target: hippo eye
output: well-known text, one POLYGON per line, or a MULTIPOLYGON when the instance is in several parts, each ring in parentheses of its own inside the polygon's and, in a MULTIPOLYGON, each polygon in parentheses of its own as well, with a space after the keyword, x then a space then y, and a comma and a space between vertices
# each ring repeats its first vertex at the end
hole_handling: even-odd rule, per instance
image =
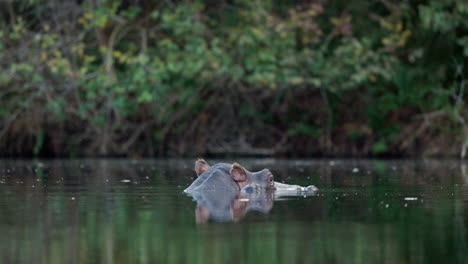
POLYGON ((271 177, 267 180, 271 183, 273 182, 273 177, 271 177))

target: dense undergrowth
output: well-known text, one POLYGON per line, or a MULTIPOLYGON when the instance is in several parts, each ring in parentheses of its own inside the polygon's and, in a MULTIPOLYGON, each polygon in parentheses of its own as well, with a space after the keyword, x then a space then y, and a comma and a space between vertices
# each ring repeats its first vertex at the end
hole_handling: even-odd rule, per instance
POLYGON ((465 91, 467 71, 464 66, 468 53, 468 2, 453 0, 402 1, 373 0, 334 1, 330 0, 293 1, 279 0, 255 1, 144 1, 92 1, 0 1, 0 154, 52 156, 111 155, 147 156, 160 155, 195 155, 231 153, 247 154, 320 155, 463 155, 468 145, 468 114, 465 91))

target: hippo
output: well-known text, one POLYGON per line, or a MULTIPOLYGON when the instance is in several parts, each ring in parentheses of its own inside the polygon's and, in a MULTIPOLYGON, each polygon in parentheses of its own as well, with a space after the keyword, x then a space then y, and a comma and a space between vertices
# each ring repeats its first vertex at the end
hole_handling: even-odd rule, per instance
POLYGON ((234 194, 240 191, 246 192, 250 192, 255 189, 269 189, 273 190, 275 186, 273 174, 267 169, 262 170, 258 172, 251 172, 245 169, 244 167, 237 163, 232 164, 224 163, 220 163, 210 166, 204 159, 198 159, 195 163, 195 171, 198 177, 189 187, 184 190, 184 192, 191 194, 199 192, 204 192, 212 190, 220 191, 222 190, 224 194, 230 193, 234 194))
POLYGON ((195 171, 198 177, 184 192, 192 196, 197 203, 196 216, 197 223, 205 223, 209 218, 219 222, 237 221, 241 219, 250 211, 257 211, 267 214, 273 206, 273 200, 279 197, 285 196, 312 195, 318 189, 314 186, 302 187, 298 185, 292 185, 275 182, 273 174, 267 169, 256 172, 250 172, 238 163, 231 164, 225 163, 218 163, 212 166, 202 159, 198 159, 195 163, 195 171))

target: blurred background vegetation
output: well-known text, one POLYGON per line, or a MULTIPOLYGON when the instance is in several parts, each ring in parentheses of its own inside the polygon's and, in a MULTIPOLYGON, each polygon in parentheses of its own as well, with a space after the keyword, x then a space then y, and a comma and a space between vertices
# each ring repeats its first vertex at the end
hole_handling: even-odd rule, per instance
POLYGON ((21 0, 2 0, 0 4, 0 154, 4 156, 81 156, 85 155, 130 156, 236 154, 358 156, 396 155, 401 156, 465 155, 468 144, 468 113, 465 91, 467 71, 464 65, 468 55, 468 2, 456 0, 417 0, 413 1, 365 0, 340 1, 336 0, 199 0, 173 1, 131 0, 121 1, 99 0, 21 0))

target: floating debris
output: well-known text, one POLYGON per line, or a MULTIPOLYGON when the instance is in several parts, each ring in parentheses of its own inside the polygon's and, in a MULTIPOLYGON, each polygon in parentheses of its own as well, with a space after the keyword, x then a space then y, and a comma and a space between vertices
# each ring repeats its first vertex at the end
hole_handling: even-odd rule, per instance
POLYGON ((409 201, 414 201, 419 199, 416 197, 405 197, 404 200, 409 201))
POLYGON ((128 179, 124 179, 122 180, 121 181, 121 182, 126 183, 128 183, 132 181, 128 179))
POLYGON ((353 168, 352 172, 355 173, 359 172, 359 168, 355 167, 357 168, 353 168))

